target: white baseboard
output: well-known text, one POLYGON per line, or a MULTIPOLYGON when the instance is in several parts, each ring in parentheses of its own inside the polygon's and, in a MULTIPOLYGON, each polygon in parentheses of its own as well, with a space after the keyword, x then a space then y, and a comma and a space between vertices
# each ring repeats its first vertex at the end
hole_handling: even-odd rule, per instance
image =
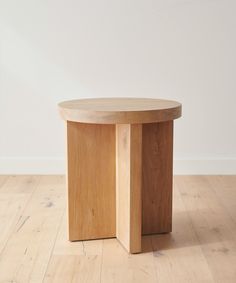
POLYGON ((66 167, 66 163, 64 158, 48 157, 37 157, 31 158, 19 157, 15 158, 13 157, 9 158, 4 157, 4 158, 0 157, 0 175, 12 175, 23 174, 28 175, 26 174, 33 175, 31 174, 42 175, 65 174, 66 167))
MULTIPOLYGON (((66 167, 66 163, 64 158, 46 157, 39 157, 31 158, 17 157, 19 158, 11 157, 0 157, 0 175, 8 174, 12 175, 23 174, 43 174, 47 175, 54 174, 65 174, 66 167)), ((174 159, 174 174, 179 175, 223 175, 227 175, 236 174, 236 158, 234 159, 174 159)))
POLYGON ((227 158, 229 159, 175 159, 174 162, 174 174, 177 175, 232 175, 236 174, 236 158, 231 159, 227 158))

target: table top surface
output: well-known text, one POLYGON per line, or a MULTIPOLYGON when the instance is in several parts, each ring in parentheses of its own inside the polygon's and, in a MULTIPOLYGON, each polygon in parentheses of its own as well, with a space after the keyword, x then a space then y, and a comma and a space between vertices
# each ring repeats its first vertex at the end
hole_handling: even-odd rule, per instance
POLYGON ((111 124, 116 124, 125 123, 129 124, 136 123, 149 123, 173 120, 181 116, 181 104, 175 101, 149 98, 98 98, 94 99, 81 99, 61 102, 58 106, 63 119, 70 121, 86 123, 111 124))

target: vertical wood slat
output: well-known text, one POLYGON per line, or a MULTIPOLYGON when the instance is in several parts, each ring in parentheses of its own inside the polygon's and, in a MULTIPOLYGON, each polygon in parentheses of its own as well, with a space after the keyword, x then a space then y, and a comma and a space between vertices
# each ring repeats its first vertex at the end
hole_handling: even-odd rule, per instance
POLYGON ((86 124, 67 121, 68 145, 68 191, 69 213, 69 237, 70 241, 102 238, 115 237, 115 125, 86 124))
POLYGON ((168 121, 159 123, 143 124, 142 139, 143 139, 142 148, 142 234, 166 233, 172 231, 172 193, 173 159, 173 121, 168 121))
POLYGON ((116 126, 116 236, 125 248, 131 253, 136 253, 141 252, 141 194, 142 172, 142 124, 120 124, 116 126))

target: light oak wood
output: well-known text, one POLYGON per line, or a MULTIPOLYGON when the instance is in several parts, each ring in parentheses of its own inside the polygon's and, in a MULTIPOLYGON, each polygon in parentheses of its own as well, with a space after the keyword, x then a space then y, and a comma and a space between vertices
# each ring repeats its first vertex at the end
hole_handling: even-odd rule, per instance
POLYGON ((54 255, 52 258, 44 280, 44 283, 50 282, 59 283, 71 282, 94 283, 99 282, 100 276, 101 261, 102 257, 95 255, 86 256, 82 255, 54 255))
POLYGON ((177 177, 176 178, 178 190, 179 190, 188 214, 191 219, 193 228, 195 230, 198 240, 201 245, 203 254, 207 260, 209 267, 215 282, 236 282, 236 224, 230 213, 224 205, 227 203, 229 207, 232 202, 233 197, 236 204, 235 194, 230 194, 228 189, 232 184, 232 179, 234 184, 233 191, 236 189, 236 176, 225 176, 223 183, 220 177, 195 176, 177 177), (216 190, 220 190, 224 192, 221 196, 215 193, 216 190))
POLYGON ((130 253, 137 253, 141 251, 141 234, 166 233, 171 231, 172 219, 172 170, 173 148, 173 120, 181 116, 181 104, 174 101, 146 98, 101 98, 99 99, 83 99, 63 102, 59 104, 60 113, 67 123, 68 167, 68 193, 69 215, 69 237, 70 241, 116 237, 130 253))
MULTIPOLYGON (((128 254, 122 246, 114 239, 110 239, 108 240, 104 240, 103 249, 102 263, 101 274, 101 278, 100 282, 105 283, 111 283, 109 282, 119 283, 123 282, 128 283, 155 283, 159 282, 156 276, 156 270, 154 265, 154 261, 153 252, 142 253, 138 254, 128 254)), ((145 237, 143 242, 149 241, 149 238, 145 237)))
MULTIPOLYGON (((154 264, 158 281, 159 282, 200 282, 214 282, 213 275, 210 270, 208 265, 208 261, 203 252, 195 231, 191 222, 192 220, 189 216, 188 210, 186 210, 182 197, 178 189, 179 182, 175 182, 173 194, 174 200, 173 229, 172 234, 166 234, 152 235, 151 241, 154 252, 154 264)), ((184 180, 186 177, 179 177, 184 180)))
POLYGON ((64 214, 59 230, 57 237, 57 240, 54 247, 53 251, 53 255, 89 255, 102 255, 103 240, 102 239, 98 240, 78 241, 74 242, 68 241, 68 219, 67 210, 64 214))
POLYGON ((7 180, 9 178, 6 176, 1 176, 0 174, 0 190, 1 188, 7 180))
POLYGON ((236 225, 234 216, 236 199, 236 176, 174 176, 173 215, 173 232, 169 234, 146 236, 142 239, 143 253, 136 255, 129 255, 115 239, 84 241, 72 243, 68 242, 65 230, 67 223, 65 200, 66 191, 65 178, 60 176, 8 176, 0 178, 5 181, 0 183, 0 228, 6 237, 0 236, 0 244, 3 248, 0 252, 0 282, 16 282, 20 283, 31 282, 37 283, 46 282, 69 282, 106 283, 115 282, 138 283, 186 283, 213 282, 236 283, 236 237, 236 225))
POLYGON ((69 238, 71 241, 80 240, 102 238, 115 237, 115 147, 115 125, 84 124, 67 121, 68 141, 68 177, 69 221, 69 238))
POLYGON ((141 252, 141 234, 166 233, 171 231, 172 211, 172 169, 173 147, 173 120, 159 123, 103 125, 68 122, 68 162, 69 216, 69 237, 70 241, 116 237, 131 254, 141 252), (116 137, 116 153, 115 150, 115 135, 116 137), (116 175, 115 172, 115 159, 116 161, 116 175))
MULTIPOLYGON (((45 274, 57 234, 58 228, 60 224, 62 215, 65 209, 64 193, 65 191, 64 178, 60 176, 48 176, 44 177, 32 176, 11 176, 0 190, 0 226, 5 216, 5 224, 1 232, 8 230, 8 234, 7 241, 3 239, 3 248, 0 252, 0 282, 42 282, 45 274), (10 207, 7 214, 1 211, 3 198, 10 207), (12 223, 9 230, 8 222, 12 223)), ((2 246, 2 239, 0 239, 0 246, 2 246)))
POLYGON ((130 253, 136 253, 141 252, 141 206, 142 172, 142 124, 136 124, 132 125, 128 124, 120 124, 116 126, 116 237, 130 253))
POLYGON ((59 110, 64 120, 85 123, 108 124, 122 124, 145 123, 149 123, 173 120, 179 118, 181 115, 181 105, 179 102, 166 100, 146 98, 101 98, 97 99, 84 99, 68 101, 59 103, 59 110))
POLYGON ((23 210, 26 205, 30 200, 32 196, 32 193, 36 188, 39 182, 40 178, 39 176, 25 176, 0 176, 0 232, 1 230, 0 237, 0 254, 5 248, 10 235, 14 230, 16 225, 22 218, 22 214, 23 210))
POLYGON ((169 121, 165 122, 146 124, 143 125, 142 144, 142 233, 145 234, 164 233, 171 232, 172 228, 172 199, 173 151, 173 121, 169 121))

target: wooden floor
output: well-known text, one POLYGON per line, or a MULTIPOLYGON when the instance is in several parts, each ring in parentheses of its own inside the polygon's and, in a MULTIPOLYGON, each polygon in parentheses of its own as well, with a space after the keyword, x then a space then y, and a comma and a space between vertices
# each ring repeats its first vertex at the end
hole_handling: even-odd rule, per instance
POLYGON ((174 178, 173 232, 170 234, 149 236, 143 237, 142 244, 144 253, 135 255, 128 255, 116 239, 99 240, 70 243, 67 239, 66 195, 65 180, 64 176, 0 176, 0 283, 11 282, 54 282, 58 283, 77 282, 127 283, 132 282, 185 283, 219 282, 226 283, 236 283, 236 176, 178 176, 174 178))

